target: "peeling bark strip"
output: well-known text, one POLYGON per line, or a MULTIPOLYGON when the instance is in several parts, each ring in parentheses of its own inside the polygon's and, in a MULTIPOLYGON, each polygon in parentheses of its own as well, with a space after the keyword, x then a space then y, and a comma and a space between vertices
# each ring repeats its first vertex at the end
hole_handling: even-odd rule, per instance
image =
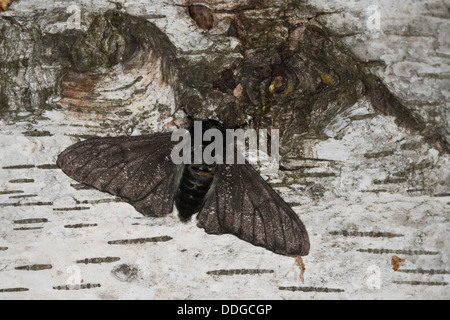
POLYGON ((160 237, 146 238, 128 239, 120 240, 108 241, 108 244, 114 245, 118 244, 122 245, 131 244, 140 244, 150 242, 165 242, 173 239, 169 236, 158 236, 160 237))
POLYGON ((16 270, 36 271, 38 271, 52 269, 52 265, 50 264, 35 264, 33 265, 28 265, 15 267, 16 270))
POLYGON ((405 259, 403 259, 395 255, 393 255, 391 259, 391 265, 393 266, 393 270, 396 271, 398 271, 400 266, 400 263, 405 262, 405 259))
POLYGON ((377 254, 394 253, 394 254, 415 255, 436 255, 440 253, 438 252, 433 251, 417 250, 409 250, 395 249, 397 250, 391 249, 374 249, 371 248, 367 249, 357 249, 358 252, 363 252, 377 254))
POLYGON ((81 260, 77 260, 76 263, 93 264, 110 263, 115 262, 120 260, 120 257, 100 257, 96 258, 88 258, 81 260))
POLYGON ((322 292, 327 293, 340 292, 344 292, 344 290, 342 289, 333 288, 321 287, 302 287, 294 286, 290 286, 288 287, 279 287, 279 290, 295 291, 310 292, 322 292))
POLYGON ((22 288, 18 287, 20 288, 7 288, 1 289, 0 287, 0 293, 11 292, 18 292, 29 291, 29 289, 27 288, 22 288))
POLYGON ((306 267, 303 261, 301 256, 299 256, 295 258, 295 263, 299 268, 300 273, 299 277, 303 285, 304 283, 304 276, 306 269, 306 267))
POLYGON ((253 275, 257 274, 274 273, 274 270, 266 269, 218 269, 220 270, 215 270, 207 271, 206 273, 210 275, 224 275, 228 276, 237 275, 253 275))
POLYGON ((371 231, 367 232, 353 231, 341 230, 343 231, 334 231, 328 232, 332 235, 340 235, 346 237, 384 237, 389 238, 398 237, 402 237, 405 235, 401 234, 397 234, 388 232, 377 232, 371 231))
POLYGON ((101 284, 94 284, 89 283, 85 284, 70 285, 66 285, 54 286, 53 289, 55 290, 77 290, 88 289, 97 288, 101 287, 101 284))

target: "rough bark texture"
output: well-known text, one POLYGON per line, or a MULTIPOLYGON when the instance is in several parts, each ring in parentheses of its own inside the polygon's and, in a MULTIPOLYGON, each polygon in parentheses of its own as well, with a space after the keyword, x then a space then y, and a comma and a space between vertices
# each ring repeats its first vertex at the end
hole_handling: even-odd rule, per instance
POLYGON ((212 1, 193 2, 177 1, 41 1, 18 0, 0 15, 0 147, 5 156, 0 159, 0 298, 174 298, 449 298, 449 141, 448 76, 449 70, 448 7, 438 1, 381 1, 374 6, 372 1, 212 1), (216 118, 231 126, 247 123, 250 128, 280 128, 284 170, 268 179, 298 213, 311 235, 311 254, 303 259, 306 267, 305 275, 292 258, 281 257, 228 236, 210 236, 192 224, 181 224, 175 214, 166 218, 144 218, 122 201, 69 180, 55 165, 56 156, 73 142, 95 135, 139 134, 167 130, 165 125, 181 115, 181 106, 195 118, 216 118))

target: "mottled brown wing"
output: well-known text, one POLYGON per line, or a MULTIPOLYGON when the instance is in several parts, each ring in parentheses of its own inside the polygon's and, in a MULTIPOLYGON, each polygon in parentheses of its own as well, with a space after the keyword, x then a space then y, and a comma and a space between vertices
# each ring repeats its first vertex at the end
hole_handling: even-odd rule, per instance
POLYGON ((71 178, 100 190, 123 198, 135 207, 137 211, 147 216, 163 216, 172 213, 174 197, 180 167, 172 163, 170 156, 171 151, 176 142, 171 142, 171 132, 167 133, 159 133, 147 136, 100 138, 89 139, 72 145, 60 154, 57 160, 57 165, 71 178))
POLYGON ((281 197, 271 188, 250 164, 236 164, 232 165, 219 165, 215 177, 214 188, 208 196, 203 208, 198 215, 198 226, 205 229, 208 234, 232 234, 245 241, 265 248, 276 253, 289 256, 304 256, 308 254, 310 246, 308 234, 303 224, 297 215, 281 197))

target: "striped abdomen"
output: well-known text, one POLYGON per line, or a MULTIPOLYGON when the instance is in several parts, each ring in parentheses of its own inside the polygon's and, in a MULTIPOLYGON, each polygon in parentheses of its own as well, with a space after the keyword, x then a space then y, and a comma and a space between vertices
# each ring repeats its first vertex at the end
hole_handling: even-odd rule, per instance
POLYGON ((213 181, 215 169, 215 164, 210 165, 204 164, 189 164, 184 166, 182 175, 175 199, 175 203, 178 210, 181 221, 186 221, 194 214, 200 211, 203 205, 207 193, 211 187, 213 181))

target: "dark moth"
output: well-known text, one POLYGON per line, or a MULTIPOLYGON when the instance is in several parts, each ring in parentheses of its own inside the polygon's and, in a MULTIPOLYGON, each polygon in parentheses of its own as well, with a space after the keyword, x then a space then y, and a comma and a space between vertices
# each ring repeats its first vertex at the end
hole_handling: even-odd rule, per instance
MULTIPOLYGON (((57 164, 69 177, 100 190, 120 197, 132 205, 145 216, 162 217, 172 212, 175 203, 182 221, 189 220, 193 214, 197 213, 198 226, 210 234, 232 234, 243 240, 282 255, 295 256, 303 256, 308 254, 310 246, 307 231, 295 212, 288 205, 264 180, 250 164, 187 164, 175 165, 171 158, 172 148, 179 142, 171 140, 172 132, 140 136, 128 136, 105 138, 95 138, 79 142, 69 147, 58 156, 57 164)), ((208 128, 215 128, 224 131, 224 127, 218 121, 206 120, 202 122, 204 132, 208 128)), ((209 142, 203 142, 203 149, 209 142)))

